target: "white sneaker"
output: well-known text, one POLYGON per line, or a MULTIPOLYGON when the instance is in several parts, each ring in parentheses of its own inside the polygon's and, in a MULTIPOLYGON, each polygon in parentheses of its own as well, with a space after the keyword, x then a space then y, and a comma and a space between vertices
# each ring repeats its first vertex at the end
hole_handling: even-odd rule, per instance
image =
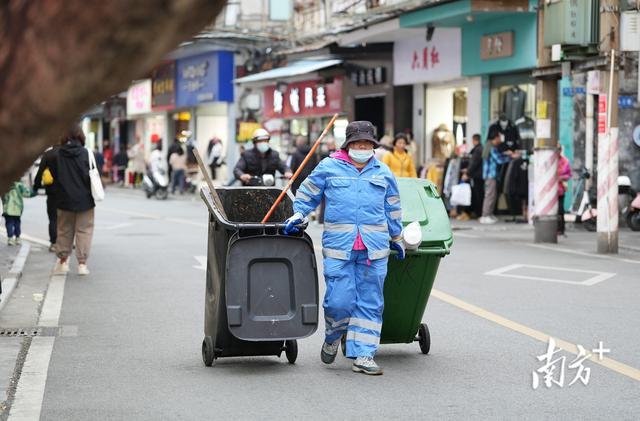
POLYGON ((13 237, 9 237, 11 238, 8 238, 8 243, 7 241, 8 246, 11 246, 15 245, 15 239, 14 241, 13 237))
POLYGON ((15 240, 15 244, 17 245, 21 245, 22 243, 22 241, 20 237, 16 237, 15 240))
POLYGON ((353 372, 358 372, 370 375, 383 375, 383 369, 377 365, 372 357, 365 356, 367 357, 358 357, 353 364, 352 369, 353 372))
POLYGON ((86 264, 79 264, 78 269, 78 275, 85 276, 90 274, 90 272, 86 264))
POLYGON ((478 221, 481 224, 488 224, 492 223, 489 221, 491 221, 490 217, 484 216, 483 216, 479 218, 478 221))
POLYGON ((68 260, 62 262, 61 259, 58 259, 54 268, 53 273, 55 275, 64 275, 68 273, 69 271, 69 265, 68 260))

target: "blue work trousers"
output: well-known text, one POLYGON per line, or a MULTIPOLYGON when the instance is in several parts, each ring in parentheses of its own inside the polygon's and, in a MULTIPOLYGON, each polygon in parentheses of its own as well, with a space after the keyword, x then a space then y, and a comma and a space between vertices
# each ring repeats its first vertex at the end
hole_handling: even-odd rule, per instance
POLYGON ((360 356, 374 356, 379 344, 384 304, 383 291, 384 280, 386 276, 388 258, 373 260, 368 259, 367 251, 357 251, 353 250, 349 260, 341 260, 328 257, 324 257, 324 275, 326 283, 326 291, 323 305, 326 325, 325 338, 325 343, 332 343, 339 339, 346 334, 346 357, 351 358, 356 358, 360 356))

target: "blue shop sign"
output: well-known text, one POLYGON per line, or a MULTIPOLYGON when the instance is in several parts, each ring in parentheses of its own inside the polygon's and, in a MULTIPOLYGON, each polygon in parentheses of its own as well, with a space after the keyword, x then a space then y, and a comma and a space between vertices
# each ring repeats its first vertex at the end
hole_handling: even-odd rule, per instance
POLYGON ((225 51, 219 51, 178 60, 176 67, 176 79, 177 83, 176 104, 177 108, 196 106, 203 103, 216 102, 233 102, 233 86, 232 82, 234 70, 233 53, 225 51))

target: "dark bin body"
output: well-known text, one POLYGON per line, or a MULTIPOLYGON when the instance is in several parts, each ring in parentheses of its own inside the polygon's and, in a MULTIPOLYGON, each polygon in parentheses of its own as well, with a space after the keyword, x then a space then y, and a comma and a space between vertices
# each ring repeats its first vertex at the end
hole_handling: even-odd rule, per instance
MULTIPOLYGON (((215 207, 207 189, 203 189, 201 195, 209 210, 208 237, 208 254, 205 305, 205 321, 204 326, 205 340, 210 337, 215 353, 215 358, 233 356, 281 355, 285 341, 309 336, 317 330, 318 316, 318 283, 316 262, 312 241, 306 234, 287 236, 281 234, 282 222, 259 223, 279 194, 280 189, 265 187, 230 187, 216 188, 227 216, 226 220, 215 207)), ((291 196, 285 196, 270 221, 283 221, 293 213, 291 196)))
POLYGON ((404 260, 399 260, 390 255, 387 275, 384 286, 384 303, 383 322, 381 334, 381 343, 410 343, 416 339, 436 275, 441 258, 448 254, 453 242, 452 234, 447 212, 435 186, 427 180, 420 179, 398 178, 403 216, 403 226, 418 220, 422 228, 423 240, 418 249, 414 251, 408 250, 404 260))

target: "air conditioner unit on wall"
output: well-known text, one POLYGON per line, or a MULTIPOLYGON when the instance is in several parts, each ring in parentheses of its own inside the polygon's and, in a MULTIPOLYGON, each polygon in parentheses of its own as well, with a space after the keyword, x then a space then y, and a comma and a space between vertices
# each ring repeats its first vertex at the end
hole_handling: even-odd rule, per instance
POLYGON ((640 51, 640 11, 629 11, 621 13, 621 23, 620 46, 622 51, 640 51))
POLYGON ((585 46, 598 43, 599 27, 599 0, 582 0, 578 1, 564 0, 548 1, 545 2, 544 25, 544 44, 546 48, 556 44, 566 45, 585 46))

